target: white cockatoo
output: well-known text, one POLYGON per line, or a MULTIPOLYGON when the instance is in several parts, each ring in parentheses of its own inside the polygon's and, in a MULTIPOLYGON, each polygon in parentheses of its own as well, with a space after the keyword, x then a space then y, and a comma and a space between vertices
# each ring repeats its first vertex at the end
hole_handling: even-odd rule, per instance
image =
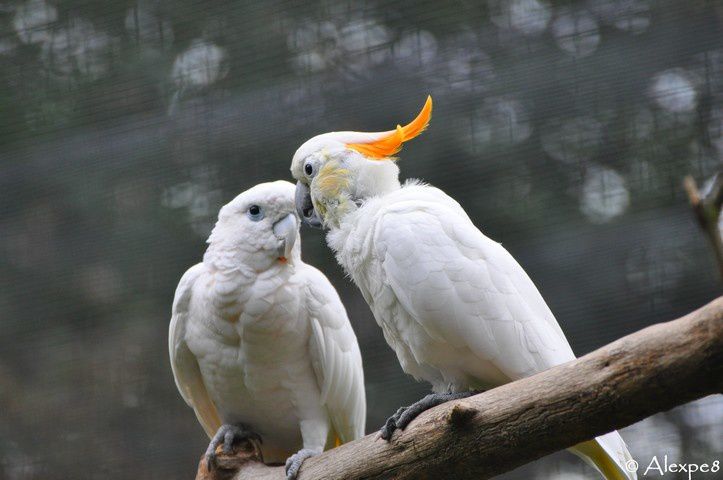
MULTIPOLYGON (((458 203, 437 188, 415 181, 400 185, 394 157, 404 142, 422 133, 431 118, 432 102, 429 97, 420 114, 408 125, 379 133, 333 132, 312 137, 295 152, 290 170, 297 181, 297 210, 307 224, 328 227, 327 241, 338 261, 360 289, 406 373, 431 383, 434 392, 412 406, 398 410, 382 428, 382 437, 389 440, 395 429, 403 429, 418 413, 443 402, 519 379, 576 358, 552 312, 525 271, 501 245, 481 233, 458 203)), ((636 479, 624 466, 632 458, 618 432, 613 432, 574 446, 571 450, 599 471, 607 479, 636 479)))
POLYGON ((286 462, 287 477, 295 478, 304 459, 335 446, 361 437, 364 433, 366 406, 362 362, 356 338, 337 292, 321 272, 301 260, 300 245, 293 184, 282 180, 258 185, 242 193, 221 209, 202 262, 190 268, 182 277, 175 293, 169 333, 170 360, 178 389, 211 439, 207 452, 208 469, 213 467, 217 445, 222 445, 227 452, 235 439, 260 438, 263 458, 268 463, 286 462))

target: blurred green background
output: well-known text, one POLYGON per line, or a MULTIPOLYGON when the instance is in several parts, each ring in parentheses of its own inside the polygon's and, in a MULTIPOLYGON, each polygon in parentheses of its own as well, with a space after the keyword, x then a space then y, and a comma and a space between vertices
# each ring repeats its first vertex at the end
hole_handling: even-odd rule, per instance
MULTIPOLYGON (((330 130, 385 130, 414 117, 429 92, 436 101, 431 128, 401 153, 402 176, 423 178, 457 198, 484 233, 501 242, 518 258, 542 291, 578 355, 647 325, 682 315, 720 294, 712 255, 690 212, 680 182, 691 173, 702 183, 720 169, 723 151, 723 3, 703 0, 501 1, 260 1, 0 0, 0 479, 191 478, 208 439, 176 391, 167 356, 167 330, 174 288, 185 269, 199 261, 219 207, 257 182, 287 177, 292 152, 309 137, 330 130)), ((324 271, 340 291, 360 341, 366 374, 370 432, 397 408, 429 391, 404 375, 360 295, 341 272, 318 231, 303 230, 304 258, 324 271)), ((644 466, 655 453, 679 462, 712 461, 723 452, 723 402, 717 396, 654 417, 623 431, 632 452, 644 466)), ((565 454, 558 454, 503 476, 509 479, 560 479, 595 478, 582 463, 565 454)))

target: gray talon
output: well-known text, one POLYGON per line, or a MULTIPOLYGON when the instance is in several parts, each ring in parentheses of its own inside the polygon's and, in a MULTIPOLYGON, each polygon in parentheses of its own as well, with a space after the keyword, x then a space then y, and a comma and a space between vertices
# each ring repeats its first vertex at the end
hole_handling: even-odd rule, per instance
POLYGON ((385 440, 389 440, 397 426, 397 422, 402 414, 406 411, 408 407, 400 407, 392 416, 388 418, 384 425, 381 429, 381 437, 385 440))
POLYGON ((390 440, 393 434, 396 429, 403 430, 409 425, 409 423, 426 410, 450 401, 468 397, 480 392, 472 391, 464 392, 434 393, 427 395, 408 407, 401 407, 389 418, 381 429, 380 434, 382 439, 386 440, 390 440))
POLYGON ((296 480, 303 462, 308 458, 319 454, 319 452, 310 449, 306 449, 302 448, 302 449, 290 457, 286 461, 285 468, 287 480, 296 480))
POLYGON ((261 443, 261 437, 256 433, 250 430, 245 425, 236 425, 224 424, 218 430, 211 440, 205 453, 207 470, 210 471, 215 467, 217 458, 216 449, 219 445, 222 445, 222 451, 226 454, 231 454, 234 442, 242 440, 255 440, 261 443))

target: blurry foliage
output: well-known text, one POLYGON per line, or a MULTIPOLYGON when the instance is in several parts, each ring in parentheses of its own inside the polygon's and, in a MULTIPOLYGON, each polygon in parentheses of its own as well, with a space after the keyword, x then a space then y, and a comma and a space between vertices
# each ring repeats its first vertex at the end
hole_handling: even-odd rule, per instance
MULTIPOLYGON (((722 156, 723 82, 722 8, 717 2, 660 0, 434 2, 430 1, 298 2, 29 0, 0 2, 0 478, 176 478, 191 475, 206 439, 175 389, 167 359, 166 333, 173 291, 183 271, 201 258, 205 239, 221 205, 257 182, 289 177, 287 168, 295 148, 310 136, 327 130, 384 130, 412 116, 428 92, 436 99, 431 129, 401 153, 403 177, 420 177, 446 190, 463 204, 479 227, 512 251, 536 281, 579 354, 655 321, 672 318, 698 306, 718 293, 712 258, 687 209, 679 182, 686 173, 705 179, 720 169, 722 156), (88 470, 91 460, 103 459, 99 471, 88 470)), ((370 429, 376 428, 399 404, 411 401, 428 389, 404 376, 361 297, 336 266, 320 232, 303 231, 305 259, 325 271, 340 290, 361 343, 367 375, 370 429)), ((704 461, 720 449, 721 401, 710 399, 633 426, 626 435, 634 455, 675 454, 679 461, 704 461)), ((510 474, 507 478, 578 478, 584 467, 560 455, 510 474)))

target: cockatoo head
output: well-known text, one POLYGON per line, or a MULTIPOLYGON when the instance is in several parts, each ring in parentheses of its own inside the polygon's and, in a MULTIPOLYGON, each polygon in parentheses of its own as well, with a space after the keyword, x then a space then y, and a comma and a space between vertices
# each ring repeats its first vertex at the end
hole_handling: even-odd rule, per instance
POLYGON ((375 133, 346 131, 325 133, 311 138, 297 150, 292 160, 291 173, 297 181, 296 194, 296 208, 304 223, 318 227, 325 225, 336 226, 344 215, 354 210, 367 199, 399 188, 398 174, 399 170, 395 163, 394 155, 401 150, 403 143, 419 135, 428 126, 432 110, 432 99, 428 96, 423 108, 416 118, 406 126, 398 126, 393 130, 375 133))
POLYGON ((245 191, 221 208, 217 222, 208 240, 209 246, 206 257, 221 268, 236 268, 239 263, 258 271, 264 270, 277 263, 292 263, 300 257, 299 224, 295 206, 295 189, 292 183, 285 180, 259 184, 245 191))

